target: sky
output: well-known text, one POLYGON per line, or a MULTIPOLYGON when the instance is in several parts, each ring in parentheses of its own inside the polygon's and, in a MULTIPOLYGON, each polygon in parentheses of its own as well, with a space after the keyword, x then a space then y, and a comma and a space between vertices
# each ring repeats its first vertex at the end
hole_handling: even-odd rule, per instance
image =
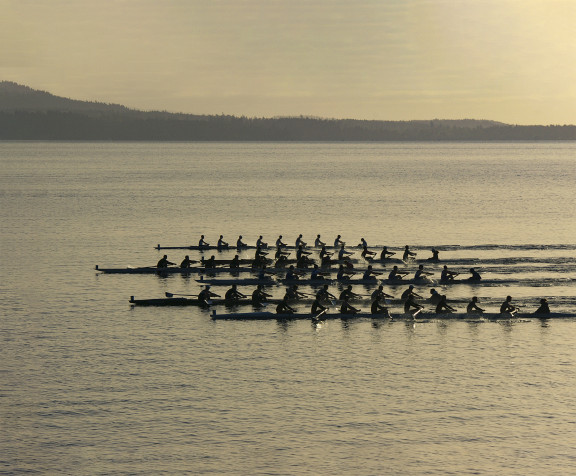
POLYGON ((123 104, 131 108, 200 114, 228 114, 253 117, 300 116, 388 120, 443 119, 487 119, 516 124, 576 124, 576 0, 0 0, 0 78, 70 98, 123 104))

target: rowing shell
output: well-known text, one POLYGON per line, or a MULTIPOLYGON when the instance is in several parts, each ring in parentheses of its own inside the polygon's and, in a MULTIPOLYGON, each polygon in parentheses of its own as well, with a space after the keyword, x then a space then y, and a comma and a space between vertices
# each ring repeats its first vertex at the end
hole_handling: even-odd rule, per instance
MULTIPOLYGON (((456 313, 437 314, 435 313, 420 313, 415 316, 419 319, 469 319, 498 320, 525 319, 536 318, 541 319, 576 318, 576 313, 571 313, 529 314, 524 313, 511 316, 507 314, 493 313, 476 314, 456 313)), ((237 313, 217 314, 214 309, 210 317, 214 320, 312 320, 316 317, 308 313, 278 314, 271 312, 255 312, 237 313)), ((384 314, 357 313, 357 314, 326 313, 322 315, 321 320, 334 319, 387 319, 384 314)), ((392 318, 409 319, 415 318, 410 314, 395 314, 392 318)))

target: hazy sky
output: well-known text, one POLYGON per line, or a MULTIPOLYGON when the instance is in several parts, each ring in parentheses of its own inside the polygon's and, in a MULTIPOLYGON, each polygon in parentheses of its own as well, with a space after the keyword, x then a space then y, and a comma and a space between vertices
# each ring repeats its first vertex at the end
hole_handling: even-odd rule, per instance
POLYGON ((576 124, 576 0, 0 0, 0 78, 76 99, 119 103, 136 108, 207 114, 229 114, 253 116, 310 115, 325 117, 393 120, 477 118, 521 124, 576 124))

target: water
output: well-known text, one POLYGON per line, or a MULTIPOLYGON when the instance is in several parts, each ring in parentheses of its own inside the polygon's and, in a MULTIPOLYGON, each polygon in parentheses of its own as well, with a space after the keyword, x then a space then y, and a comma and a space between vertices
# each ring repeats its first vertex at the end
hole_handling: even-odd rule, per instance
MULTIPOLYGON (((217 322, 201 309, 130 308, 128 298, 163 297, 165 292, 194 293, 200 288, 193 278, 96 274, 94 265, 113 267, 154 265, 161 255, 154 245, 196 244, 201 233, 214 243, 220 233, 233 243, 239 234, 252 244, 260 233, 271 243, 281 233, 290 244, 300 232, 310 243, 319 232, 328 241, 340 234, 351 244, 365 237, 370 244, 391 246, 397 252, 408 243, 425 259, 435 245, 449 265, 465 272, 471 265, 484 267, 484 278, 516 282, 471 288, 465 285, 438 287, 452 299, 468 299, 473 292, 493 311, 507 293, 530 309, 546 296, 554 309, 575 313, 576 143, 417 144, 371 144, 0 143, 1 250, 0 313, 0 473, 119 474, 569 474, 575 472, 575 320, 479 322, 331 321, 315 326, 308 322, 217 322)), ((168 251, 171 261, 179 261, 186 251, 168 251)), ((398 295, 403 287, 386 291, 398 295)))

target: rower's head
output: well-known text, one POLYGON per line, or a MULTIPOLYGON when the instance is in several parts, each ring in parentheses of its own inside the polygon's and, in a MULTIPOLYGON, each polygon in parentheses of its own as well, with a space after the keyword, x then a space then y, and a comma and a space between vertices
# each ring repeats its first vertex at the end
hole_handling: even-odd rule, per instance
POLYGON ((443 268, 445 270, 447 270, 447 265, 444 265, 443 268))
POLYGON ((347 289, 350 291, 352 290, 352 285, 348 285, 347 289))
POLYGON ((167 255, 164 255, 163 258, 166 259, 167 259, 167 255))
POLYGON ((299 234, 299 238, 302 238, 304 236, 301 234, 299 234))
POLYGON ((430 294, 437 294, 437 291, 435 289, 431 289, 430 292, 430 294))
POLYGON ((222 236, 221 234, 219 238, 222 239, 223 238, 223 234, 222 236))
POLYGON ((320 238, 322 236, 319 234, 318 233, 317 238, 320 238))
POLYGON ((393 268, 394 271, 397 271, 398 270, 398 266, 394 265, 393 268))
POLYGON ((414 288, 414 285, 410 284, 412 285, 409 285, 409 288, 410 290, 414 288))
POLYGON ((383 289, 383 285, 379 285, 378 290, 382 291, 383 289))
POLYGON ((409 247, 409 245, 405 245, 405 249, 408 249, 409 247))
POLYGON ((283 238, 282 237, 282 235, 279 235, 279 239, 283 238))
POLYGON ((326 290, 327 290, 329 286, 327 285, 329 284, 324 284, 323 288, 326 290))
POLYGON ((188 260, 189 259, 189 255, 186 255, 185 258, 186 259, 188 260))
POLYGON ((205 289, 208 290, 209 290, 211 286, 210 285, 206 285, 205 289))
POLYGON ((337 236, 337 239, 341 238, 341 236, 339 233, 337 236))
POLYGON ((547 299, 543 298, 540 300, 541 305, 542 304, 543 304, 547 303, 547 299))
POLYGON ((314 269, 318 269, 320 267, 316 264, 314 264, 314 269))
POLYGON ((512 297, 511 296, 507 296, 506 299, 507 303, 508 302, 512 300, 512 297))
POLYGON ((342 242, 341 247, 341 249, 344 249, 345 246, 342 242))
POLYGON ((241 234, 239 237, 239 239, 242 239, 243 238, 241 234))
POLYGON ((423 269, 423 265, 421 265, 423 264, 419 265, 419 269, 422 270, 423 269))
POLYGON ((295 283, 292 287, 293 290, 297 290, 298 289, 298 285, 296 284, 295 283))
POLYGON ((204 235, 201 235, 201 239, 205 238, 204 237, 204 235))
POLYGON ((294 265, 290 265, 289 269, 292 270, 294 270, 294 265))
POLYGON ((476 272, 475 271, 475 269, 474 268, 470 268, 469 272, 470 271, 472 273, 476 272))
POLYGON ((257 289, 260 289, 258 290, 262 289, 262 284, 258 284, 257 287, 257 289))
POLYGON ((260 234, 259 239, 263 239, 263 236, 261 235, 260 234))
POLYGON ((372 265, 368 265, 367 269, 370 270, 372 270, 372 265))
POLYGON ((237 284, 233 284, 232 287, 232 289, 236 289, 237 288, 237 284))
POLYGON ((472 299, 473 302, 477 302, 478 300, 477 296, 473 296, 472 299))

